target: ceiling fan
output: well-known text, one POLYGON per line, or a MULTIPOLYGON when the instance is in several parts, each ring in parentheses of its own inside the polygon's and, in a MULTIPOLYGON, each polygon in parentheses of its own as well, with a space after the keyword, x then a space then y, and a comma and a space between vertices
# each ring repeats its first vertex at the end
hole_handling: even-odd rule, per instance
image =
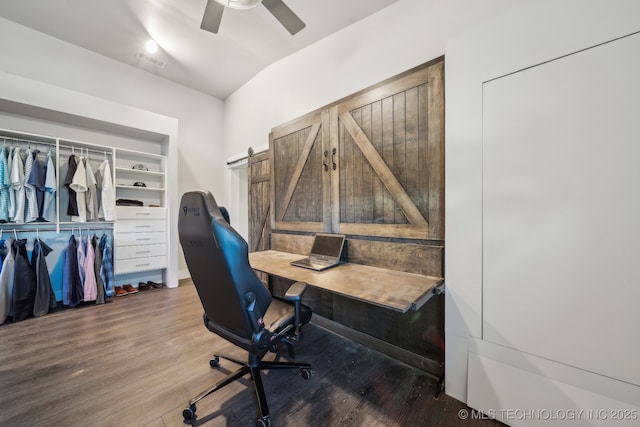
POLYGON ((201 25, 201 29, 217 34, 219 29, 225 7, 236 9, 247 9, 252 8, 261 3, 285 28, 291 35, 294 35, 305 27, 305 23, 281 0, 208 0, 201 25))

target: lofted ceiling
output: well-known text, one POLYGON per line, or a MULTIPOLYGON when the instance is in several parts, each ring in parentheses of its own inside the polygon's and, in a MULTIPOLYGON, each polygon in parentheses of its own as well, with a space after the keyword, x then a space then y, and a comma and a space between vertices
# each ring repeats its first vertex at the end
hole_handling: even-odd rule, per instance
POLYGON ((307 26, 293 37, 262 4, 247 10, 225 9, 218 35, 200 29, 207 0, 0 0, 0 17, 17 23, 62 40, 219 98, 223 100, 267 66, 398 1, 394 0, 284 0, 287 5, 307 26), (161 48, 154 54, 147 54, 145 59, 137 54, 144 51, 144 43, 152 37, 161 48))

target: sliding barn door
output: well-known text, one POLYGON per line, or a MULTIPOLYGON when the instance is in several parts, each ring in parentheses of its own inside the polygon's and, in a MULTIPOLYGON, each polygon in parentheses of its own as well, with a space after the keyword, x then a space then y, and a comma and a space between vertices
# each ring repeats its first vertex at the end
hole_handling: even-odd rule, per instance
POLYGON ((404 238, 443 240, 444 196, 443 191, 444 173, 444 107, 443 62, 439 62, 346 100, 331 109, 331 121, 336 123, 331 150, 336 150, 339 165, 332 177, 333 198, 339 202, 333 204, 332 217, 333 230, 346 234, 371 235, 404 238))
POLYGON ((270 224, 269 220, 270 210, 270 159, 269 152, 265 152, 255 155, 250 155, 248 160, 249 164, 249 227, 249 249, 251 252, 269 249, 269 244, 270 224))
POLYGON ((328 172, 331 167, 329 154, 324 147, 326 145, 328 112, 315 112, 274 130, 270 136, 270 150, 272 154, 272 201, 271 224, 274 229, 301 231, 329 231, 330 223, 329 209, 330 205, 329 194, 330 176, 328 172))

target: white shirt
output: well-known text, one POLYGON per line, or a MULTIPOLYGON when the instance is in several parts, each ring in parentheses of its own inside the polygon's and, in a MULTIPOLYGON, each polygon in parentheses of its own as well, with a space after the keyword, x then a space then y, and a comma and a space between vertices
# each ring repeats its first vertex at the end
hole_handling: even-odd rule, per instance
POLYGON ((87 180, 85 164, 85 160, 83 156, 80 156, 78 162, 76 171, 72 179, 70 186, 76 193, 76 197, 79 216, 72 216, 72 221, 79 222, 86 222, 87 218, 86 193, 88 189, 87 184, 87 180))
POLYGON ((24 168, 20 152, 21 148, 16 146, 12 160, 11 177, 11 182, 15 195, 15 210, 14 221, 17 223, 24 223, 25 211, 25 192, 24 183, 25 179, 24 172, 24 168))
POLYGON ((115 220, 115 201, 116 197, 115 190, 111 176, 111 169, 108 160, 104 160, 99 167, 98 171, 102 176, 102 182, 100 212, 99 216, 108 221, 115 220))
POLYGON ((43 204, 43 218, 47 221, 52 222, 56 222, 56 204, 55 200, 57 188, 56 174, 51 154, 47 154, 47 165, 45 181, 45 190, 43 204))

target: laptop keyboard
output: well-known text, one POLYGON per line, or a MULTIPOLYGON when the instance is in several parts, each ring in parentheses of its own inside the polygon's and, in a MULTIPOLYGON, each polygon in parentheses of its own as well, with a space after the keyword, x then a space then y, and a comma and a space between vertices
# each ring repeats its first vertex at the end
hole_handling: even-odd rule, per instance
POLYGON ((317 259, 319 260, 312 260, 308 258, 307 258, 296 261, 296 264, 303 265, 311 267, 319 268, 334 264, 333 263, 333 262, 317 259))

